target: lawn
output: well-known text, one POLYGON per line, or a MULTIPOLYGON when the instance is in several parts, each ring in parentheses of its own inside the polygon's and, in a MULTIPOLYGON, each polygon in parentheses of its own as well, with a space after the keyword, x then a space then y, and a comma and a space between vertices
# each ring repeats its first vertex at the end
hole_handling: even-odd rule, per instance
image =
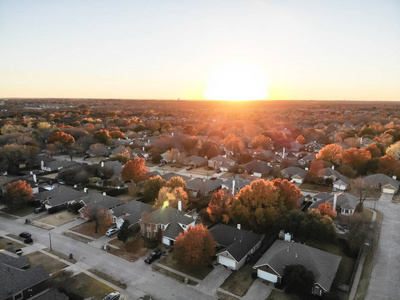
POLYGON ((59 290, 64 291, 68 294, 74 294, 79 296, 83 299, 91 297, 95 297, 98 299, 102 299, 108 294, 115 291, 114 289, 91 277, 84 273, 80 273, 67 280, 63 284, 62 288, 59 290))
POLYGON ((217 291, 216 294, 218 298, 218 299, 223 300, 238 300, 238 298, 232 296, 219 291, 217 291))
POLYGON ((38 251, 31 253, 26 255, 26 256, 29 260, 32 268, 33 267, 34 267, 41 264, 45 267, 46 271, 50 274, 54 272, 62 269, 68 265, 64 263, 39 251, 38 251))
POLYGON ((241 297, 245 295, 247 291, 250 287, 254 281, 256 279, 253 279, 251 275, 252 275, 253 269, 251 264, 245 264, 240 270, 232 272, 231 274, 224 282, 221 286, 221 288, 232 293, 241 297))
POLYGON ((78 216, 71 212, 65 211, 54 214, 49 214, 39 219, 37 219, 37 221, 55 226, 60 226, 64 224, 68 223, 74 220, 78 216))
POLYGON ((122 282, 113 277, 98 270, 94 269, 88 269, 88 271, 109 282, 123 289, 126 289, 127 287, 128 286, 124 283, 120 283, 122 282))
POLYGON ((92 241, 91 239, 83 237, 79 235, 75 234, 71 232, 63 232, 62 234, 66 236, 79 241, 84 243, 88 243, 92 241))
POLYGON ((18 243, 10 240, 6 238, 0 236, 0 249, 13 249, 13 250, 25 247, 25 245, 23 244, 18 243))
POLYGON ((1 211, 7 214, 15 215, 16 216, 23 217, 33 213, 34 212, 34 208, 31 206, 27 204, 21 204, 20 206, 16 207, 8 207, 1 209, 1 211))
POLYGON ((181 272, 198 279, 202 280, 212 271, 212 267, 206 267, 198 268, 189 271, 182 267, 182 265, 177 262, 173 257, 173 254, 169 254, 169 255, 162 258, 158 261, 159 263, 181 272))
POLYGON ((188 281, 185 277, 171 271, 163 268, 158 265, 152 265, 152 269, 158 272, 174 279, 183 283, 185 283, 185 280, 187 280, 187 284, 192 285, 197 285, 198 283, 189 279, 188 281))
POLYGON ((283 291, 278 291, 280 290, 273 289, 270 294, 267 300, 300 300, 300 299, 297 295, 284 293, 283 291))
POLYGON ((108 251, 113 254, 131 262, 137 261, 139 259, 143 257, 152 251, 152 250, 145 247, 144 240, 137 235, 135 237, 131 238, 125 243, 117 239, 111 240, 110 244, 114 245, 120 249, 116 249, 111 246, 108 251))
POLYGON ((82 224, 76 226, 69 230, 73 231, 89 236, 96 239, 101 237, 104 236, 108 228, 108 226, 100 226, 98 227, 98 231, 99 232, 95 233, 95 222, 93 221, 89 221, 82 224))

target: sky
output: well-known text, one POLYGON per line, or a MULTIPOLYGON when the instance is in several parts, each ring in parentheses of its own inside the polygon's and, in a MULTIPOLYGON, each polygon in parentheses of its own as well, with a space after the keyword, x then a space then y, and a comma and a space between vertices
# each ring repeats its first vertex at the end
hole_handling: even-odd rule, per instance
POLYGON ((0 0, 0 97, 61 98, 181 99, 233 98, 228 100, 258 99, 333 100, 400 100, 400 1, 396 0, 278 0, 220 0, 216 1, 168 0, 125 1, 53 0, 0 0))

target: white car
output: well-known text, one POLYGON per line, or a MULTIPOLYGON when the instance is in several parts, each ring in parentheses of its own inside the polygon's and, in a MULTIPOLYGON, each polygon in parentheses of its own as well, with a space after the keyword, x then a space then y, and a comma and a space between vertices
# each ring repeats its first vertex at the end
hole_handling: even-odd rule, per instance
POLYGON ((111 228, 107 230, 106 235, 109 237, 115 234, 119 231, 119 229, 115 227, 116 228, 111 228))

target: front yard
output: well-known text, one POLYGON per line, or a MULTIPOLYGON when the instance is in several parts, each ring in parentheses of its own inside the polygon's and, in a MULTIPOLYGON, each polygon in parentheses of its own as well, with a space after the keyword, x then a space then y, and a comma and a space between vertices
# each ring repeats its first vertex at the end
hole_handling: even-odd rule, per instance
POLYGON ((95 297, 98 299, 102 299, 108 294, 115 291, 114 289, 91 277, 83 273, 80 273, 70 278, 63 282, 62 286, 59 290, 67 293, 67 295, 77 295, 83 299, 91 297, 95 297))
POLYGON ((56 226, 60 226, 64 224, 68 223, 74 220, 77 216, 77 215, 71 212, 67 211, 63 211, 58 213, 45 215, 45 216, 39 219, 36 219, 37 221, 51 225, 56 226))
POLYGON ((240 270, 232 272, 231 274, 224 282, 220 287, 221 288, 229 292, 239 296, 241 297, 245 295, 247 291, 250 287, 254 281, 255 279, 252 278, 253 269, 253 265, 251 264, 245 264, 240 270))
POLYGON ((11 249, 13 250, 25 247, 25 245, 23 244, 18 243, 8 239, 0 236, 0 249, 11 249))
POLYGON ((98 231, 99 232, 95 233, 95 222, 93 221, 89 221, 74 227, 69 230, 74 231, 91 237, 96 239, 101 237, 104 236, 108 228, 108 226, 100 226, 98 227, 98 231))
POLYGON ((14 216, 24 217, 34 212, 34 210, 33 206, 26 204, 22 204, 17 207, 6 207, 0 210, 3 212, 7 214, 16 215, 14 216))
POLYGON ((48 273, 50 274, 66 267, 68 265, 58 260, 38 251, 34 252, 26 255, 30 262, 31 267, 37 266, 42 264, 45 268, 48 273))
POLYGON ((119 248, 119 249, 114 248, 110 246, 108 252, 131 262, 137 261, 139 259, 143 257, 152 251, 152 250, 145 247, 145 243, 143 239, 138 235, 134 236, 136 237, 131 238, 125 243, 124 243, 116 238, 112 240, 109 244, 113 245, 119 248))

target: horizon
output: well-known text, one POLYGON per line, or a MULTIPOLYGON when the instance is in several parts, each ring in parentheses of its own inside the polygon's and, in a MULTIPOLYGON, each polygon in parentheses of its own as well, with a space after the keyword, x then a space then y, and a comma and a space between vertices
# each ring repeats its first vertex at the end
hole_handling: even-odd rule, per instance
POLYGON ((206 1, 191 3, 155 0, 138 3, 122 0, 112 1, 91 0, 80 2, 39 0, 34 2, 23 0, 0 2, 0 55, 5 58, 0 71, 0 98, 16 98, 161 100, 218 101, 252 101, 247 99, 266 101, 400 101, 400 38, 400 2, 392 0, 357 0, 328 2, 254 0, 243 2, 238 0, 206 1))

